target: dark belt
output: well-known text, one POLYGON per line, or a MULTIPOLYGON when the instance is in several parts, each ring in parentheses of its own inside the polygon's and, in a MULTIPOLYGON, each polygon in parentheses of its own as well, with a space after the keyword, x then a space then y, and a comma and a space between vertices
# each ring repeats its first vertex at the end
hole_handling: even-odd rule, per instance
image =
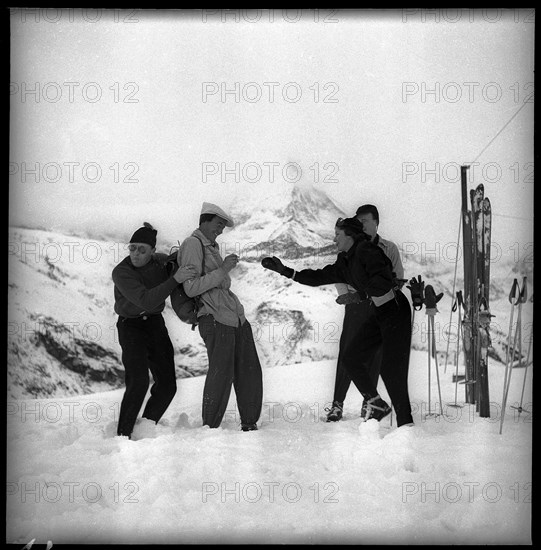
POLYGON ((145 321, 152 317, 162 316, 161 315, 161 313, 153 314, 144 313, 136 317, 126 317, 119 315, 119 321, 123 322, 127 320, 141 320, 145 321))

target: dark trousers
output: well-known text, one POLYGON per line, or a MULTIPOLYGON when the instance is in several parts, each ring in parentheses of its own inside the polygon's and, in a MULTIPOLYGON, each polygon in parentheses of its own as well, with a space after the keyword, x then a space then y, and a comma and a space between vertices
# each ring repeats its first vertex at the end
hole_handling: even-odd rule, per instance
POLYGON ((176 392, 176 380, 173 347, 162 315, 152 315, 145 318, 141 317, 135 319, 119 317, 117 324, 120 345, 122 349, 122 360, 125 370, 125 381, 126 389, 121 403, 117 434, 131 436, 137 416, 143 403, 149 384, 149 369, 152 374, 154 382, 151 388, 150 395, 142 416, 151 420, 158 422, 165 412, 176 392))
POLYGON ((203 424, 215 428, 219 427, 225 413, 231 392, 231 387, 234 385, 240 417, 242 424, 255 424, 260 416, 262 404, 262 373, 250 323, 246 321, 241 325, 234 327, 217 322, 212 315, 205 315, 199 318, 199 332, 205 343, 208 355, 209 367, 204 387, 202 412, 203 424))
POLYGON ((354 368, 367 370, 374 386, 377 386, 380 370, 380 366, 382 354, 382 348, 381 344, 363 352, 362 333, 364 325, 373 314, 371 302, 366 300, 359 303, 346 304, 342 331, 340 339, 334 390, 333 402, 335 401, 343 403, 351 383, 351 379, 343 363, 343 355, 346 349, 351 348, 349 356, 357 356, 360 360, 354 366, 354 368))
POLYGON ((362 366, 370 363, 370 359, 380 345, 382 350, 380 373, 396 413, 398 426, 412 422, 411 409, 408 390, 408 377, 411 340, 411 310, 408 300, 401 291, 396 291, 396 298, 379 307, 370 304, 371 314, 367 317, 366 322, 359 328, 356 339, 356 345, 347 347, 342 354, 342 363, 353 382, 365 399, 369 399, 379 394, 368 369, 362 366))

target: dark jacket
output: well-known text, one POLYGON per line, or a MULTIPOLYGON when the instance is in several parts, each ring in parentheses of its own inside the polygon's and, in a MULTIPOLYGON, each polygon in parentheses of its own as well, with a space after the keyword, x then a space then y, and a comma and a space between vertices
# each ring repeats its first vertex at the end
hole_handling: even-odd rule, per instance
POLYGON ((133 318, 144 314, 159 314, 165 309, 165 300, 171 293, 178 283, 173 277, 168 275, 165 265, 166 255, 158 253, 153 255, 149 262, 145 266, 138 268, 134 267, 128 255, 113 269, 112 276, 114 282, 115 312, 120 316, 133 318))
POLYGON ((335 263, 316 270, 306 269, 295 273, 294 280, 304 285, 315 286, 336 283, 347 283, 361 293, 365 293, 369 297, 379 297, 389 292, 393 287, 392 263, 380 247, 370 241, 364 240, 357 240, 348 251, 339 253, 335 263))

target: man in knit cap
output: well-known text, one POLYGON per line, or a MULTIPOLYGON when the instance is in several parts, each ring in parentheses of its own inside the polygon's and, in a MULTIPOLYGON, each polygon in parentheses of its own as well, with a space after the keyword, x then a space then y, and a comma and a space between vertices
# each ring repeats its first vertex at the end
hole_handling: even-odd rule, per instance
POLYGON ((168 275, 165 265, 166 254, 155 254, 157 231, 146 221, 143 227, 136 230, 130 240, 129 255, 125 258, 113 269, 112 276, 114 284, 115 311, 118 315, 117 327, 120 345, 122 349, 122 360, 125 370, 125 382, 126 388, 120 409, 117 435, 131 437, 137 417, 143 403, 149 384, 149 369, 152 374, 154 382, 151 389, 151 395, 144 409, 142 425, 146 423, 154 427, 165 412, 176 392, 176 382, 173 347, 162 316, 166 299, 176 286, 196 274, 194 266, 188 266, 178 269, 174 275, 168 275))
POLYGON ((198 313, 199 331, 207 349, 209 367, 204 387, 202 411, 203 423, 211 428, 219 427, 226 410, 232 385, 235 389, 242 431, 256 430, 262 404, 262 373, 250 323, 246 319, 243 306, 231 289, 230 271, 235 268, 239 260, 235 254, 231 254, 222 259, 216 239, 226 227, 234 227, 233 219, 215 204, 204 202, 200 213, 199 226, 181 245, 178 255, 178 264, 201 266, 204 259, 204 271, 200 266, 196 277, 183 283, 187 296, 200 296, 200 307, 198 313))

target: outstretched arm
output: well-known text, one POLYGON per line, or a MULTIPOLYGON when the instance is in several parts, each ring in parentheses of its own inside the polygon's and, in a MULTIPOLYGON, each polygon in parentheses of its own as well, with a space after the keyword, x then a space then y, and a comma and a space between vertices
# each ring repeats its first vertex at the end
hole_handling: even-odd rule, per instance
POLYGON ((302 284, 310 286, 318 286, 335 283, 345 283, 346 281, 342 275, 336 264, 330 264, 321 269, 305 269, 295 273, 294 280, 302 284))
POLYGON ((336 263, 325 266, 324 268, 315 270, 311 269, 306 269, 296 272, 291 268, 284 265, 278 257, 271 257, 263 258, 262 263, 263 267, 267 268, 307 286, 318 286, 335 283, 345 283, 346 280, 336 263))

